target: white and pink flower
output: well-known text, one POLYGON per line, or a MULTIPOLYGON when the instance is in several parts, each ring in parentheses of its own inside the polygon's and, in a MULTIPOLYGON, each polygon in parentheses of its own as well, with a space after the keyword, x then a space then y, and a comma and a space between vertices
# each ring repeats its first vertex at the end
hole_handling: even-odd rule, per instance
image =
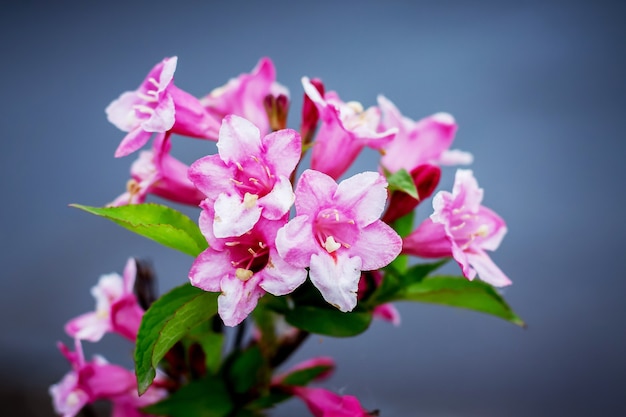
POLYGON ((212 234, 219 238, 239 236, 250 230, 261 217, 271 220, 281 219, 289 210, 294 201, 294 194, 289 178, 301 157, 301 137, 295 130, 287 129, 274 132, 262 137, 258 128, 248 120, 234 115, 224 117, 219 133, 218 154, 204 157, 192 164, 189 171, 189 178, 207 198, 207 204, 214 206, 213 229, 212 234))
POLYGON ((428 258, 453 257, 461 268, 465 277, 471 280, 478 274, 481 280, 498 287, 512 284, 510 279, 498 268, 485 251, 492 251, 497 249, 507 231, 505 221, 493 211, 481 205, 483 197, 483 189, 479 188, 471 170, 457 170, 452 193, 441 191, 433 199, 434 213, 403 241, 403 253, 428 258))
POLYGON ((177 57, 166 58, 155 66, 148 74, 137 90, 124 92, 120 97, 112 102, 105 110, 109 121, 121 130, 128 133, 118 147, 115 153, 116 158, 125 156, 136 151, 147 143, 153 133, 171 131, 178 134, 194 137, 215 140, 219 127, 219 120, 210 115, 195 97, 175 86, 173 82, 173 78, 177 63, 177 57))
POLYGON ((336 180, 349 168, 363 148, 367 146, 374 149, 381 149, 391 141, 397 132, 396 128, 379 131, 381 117, 380 110, 374 106, 365 110, 359 102, 343 102, 337 93, 332 91, 321 94, 319 89, 320 85, 313 84, 307 77, 303 77, 302 82, 305 93, 315 105, 318 111, 321 124, 315 138, 314 145, 312 149, 311 168, 324 173, 336 180))
POLYGON ((136 339, 139 327, 144 311, 140 306, 133 290, 136 274, 136 261, 131 257, 127 262, 122 277, 115 273, 104 275, 100 278, 98 285, 93 287, 91 292, 96 301, 96 307, 95 311, 83 314, 69 321, 65 327, 66 333, 73 338, 95 342, 99 341, 106 333, 111 332, 117 333, 132 341, 136 339))
POLYGON ((313 284, 319 289, 325 300, 342 311, 351 311, 357 305, 357 292, 361 271, 379 269, 391 262, 401 251, 401 238, 388 225, 379 220, 387 198, 386 179, 376 172, 364 172, 345 180, 338 184, 326 174, 312 170, 306 170, 300 178, 296 190, 296 217, 278 232, 276 243, 279 254, 289 263, 298 267, 310 267, 310 277, 313 284))

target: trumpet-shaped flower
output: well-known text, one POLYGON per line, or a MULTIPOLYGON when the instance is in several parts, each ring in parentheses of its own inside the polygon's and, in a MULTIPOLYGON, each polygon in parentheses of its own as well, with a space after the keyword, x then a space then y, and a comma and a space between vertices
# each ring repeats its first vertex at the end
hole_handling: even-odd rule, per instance
POLYGON ((385 204, 387 195, 385 178, 375 172, 364 172, 345 180, 338 184, 326 174, 312 170, 306 170, 301 176, 296 189, 296 217, 278 232, 276 243, 279 254, 289 263, 298 267, 310 267, 310 278, 326 301, 343 311, 350 311, 356 306, 358 285, 362 270, 375 270, 387 265, 398 255, 401 249, 401 239, 396 232, 379 219, 385 204))
POLYGON ((454 118, 449 113, 438 113, 416 122, 402 115, 391 101, 380 94, 378 102, 382 115, 380 128, 383 132, 393 128, 398 130, 393 140, 384 146, 384 155, 381 160, 381 164, 389 171, 395 172, 403 168, 410 171, 423 164, 447 165, 468 164, 474 159, 470 153, 457 150, 448 150, 454 139, 457 128, 454 118))
POLYGON ((108 120, 121 130, 128 133, 118 147, 115 153, 115 157, 122 157, 134 152, 146 144, 154 132, 165 132, 170 130, 174 133, 189 136, 208 139, 216 139, 219 126, 219 121, 211 116, 195 97, 175 86, 173 82, 173 78, 177 63, 177 57, 171 57, 163 60, 152 69, 137 90, 123 93, 106 108, 108 120))
POLYGON ((244 118, 250 121, 260 129, 262 136, 270 132, 270 125, 264 103, 265 98, 269 95, 289 97, 288 89, 276 82, 276 71, 273 63, 270 58, 264 57, 258 63, 251 73, 244 73, 230 80, 224 85, 215 89, 201 100, 202 105, 216 118, 220 120, 229 114, 233 114, 244 118))
POLYGON ((200 228, 210 246, 195 259, 189 274, 192 285, 211 292, 221 292, 218 301, 218 313, 226 325, 235 326, 248 316, 256 306, 259 298, 267 292, 278 296, 287 294, 293 291, 306 280, 306 270, 302 267, 293 266, 285 262, 278 254, 274 243, 278 229, 286 223, 286 217, 276 220, 259 219, 252 229, 239 236, 226 238, 217 237, 213 232, 213 220, 215 213, 212 206, 205 201, 201 205, 203 210, 200 216, 200 228))
POLYGON ((148 416, 138 410, 140 408, 156 402, 168 395, 166 390, 159 388, 154 383, 142 397, 138 397, 136 379, 133 372, 119 366, 110 364, 102 357, 97 356, 90 362, 85 361, 80 341, 75 339, 75 351, 71 351, 64 345, 59 342, 59 348, 70 364, 73 369, 65 375, 60 382, 51 386, 49 392, 52 397, 55 411, 64 417, 75 417, 85 405, 104 399, 113 401, 113 416, 118 417, 135 417, 148 416))
POLYGON ((145 201, 148 194, 153 194, 175 202, 197 206, 205 197, 193 184, 188 178, 187 173, 189 166, 180 161, 169 154, 171 143, 165 133, 159 133, 155 139, 153 147, 150 151, 141 151, 138 159, 131 165, 131 178, 127 184, 127 191, 115 199, 109 206, 119 206, 131 204, 139 204, 145 201))
POLYGON ((471 280, 477 275, 484 281, 495 286, 505 286, 511 284, 509 278, 498 268, 485 251, 497 249, 507 230, 504 220, 493 211, 481 205, 483 197, 483 189, 479 188, 471 170, 457 170, 452 193, 441 191, 433 199, 434 213, 403 241, 403 252, 409 254, 427 258, 453 256, 461 268, 465 277, 471 280))
POLYGON ((96 286, 90 291, 96 300, 96 310, 77 317, 69 321, 65 326, 65 330, 68 335, 77 339, 97 342, 108 332, 115 332, 133 341, 136 339, 138 330, 144 311, 139 305, 133 290, 136 274, 136 262, 132 258, 127 261, 122 277, 115 273, 102 276, 96 286))
POLYGON ((311 168, 323 172, 336 180, 347 170, 365 146, 380 150, 392 140, 397 131, 395 127, 382 131, 378 131, 381 116, 379 108, 371 107, 365 110, 359 102, 343 102, 335 91, 326 92, 323 96, 318 88, 307 77, 303 77, 302 82, 305 93, 317 108, 321 122, 312 151, 311 168))
POLYGON ((189 177, 198 189, 205 194, 210 205, 214 205, 213 232, 216 237, 221 238, 241 235, 251 229, 261 216, 270 220, 280 219, 288 212, 294 200, 294 195, 289 178, 300 158, 301 148, 300 135, 292 129, 286 129, 274 132, 261 138, 259 129, 247 120, 234 115, 224 117, 218 140, 218 154, 204 157, 192 164, 189 171, 189 177))

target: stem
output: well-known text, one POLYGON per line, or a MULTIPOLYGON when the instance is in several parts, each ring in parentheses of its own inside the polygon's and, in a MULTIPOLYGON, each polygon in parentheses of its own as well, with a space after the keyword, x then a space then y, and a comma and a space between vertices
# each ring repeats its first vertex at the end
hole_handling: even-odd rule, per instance
POLYGON ((302 330, 298 330, 295 336, 291 338, 280 344, 272 358, 270 358, 270 367, 275 368, 279 366, 294 353, 307 338, 310 334, 309 332, 302 330))
POLYGON ((247 326, 247 319, 244 319, 237 327, 237 331, 235 336, 234 349, 237 350, 241 350, 242 344, 243 344, 243 340, 247 326))

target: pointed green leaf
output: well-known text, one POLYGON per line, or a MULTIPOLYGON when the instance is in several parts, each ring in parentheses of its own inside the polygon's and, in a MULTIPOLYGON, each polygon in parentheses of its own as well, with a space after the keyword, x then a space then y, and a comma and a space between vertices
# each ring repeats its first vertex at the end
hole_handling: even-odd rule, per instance
POLYGON ((117 207, 106 207, 102 208, 73 204, 71 206, 110 220, 127 229, 164 245, 195 257, 206 248, 207 244, 196 223, 182 213, 169 207, 152 203, 129 205, 117 207))
POLYGON ((520 326, 525 327, 523 320, 515 314, 505 301, 492 286, 484 282, 477 280, 470 281, 463 277, 445 276, 436 276, 423 279, 406 287, 394 296, 395 301, 413 301, 444 305, 468 309, 492 315, 503 319, 520 326))
POLYGON ((142 409, 143 412, 154 415, 173 417, 225 417, 232 411, 233 405, 226 387, 222 380, 212 375, 209 375, 200 379, 192 381, 185 385, 165 399, 142 409))
POLYGON ((254 346, 238 354, 234 359, 228 371, 228 375, 232 383, 232 386, 235 392, 239 393, 243 393, 251 389, 257 382, 263 378, 263 371, 264 359, 258 347, 254 346))
POLYGON ((203 291, 188 284, 184 284, 165 294, 155 301, 144 315, 138 333, 134 358, 139 393, 143 394, 150 385, 155 375, 155 369, 166 353, 184 336, 193 328, 203 322, 208 320, 217 313, 217 300, 218 294, 203 291))
POLYGON ((348 337, 357 335, 365 331, 369 326, 371 322, 372 316, 370 312, 342 312, 336 309, 325 308, 310 306, 297 306, 293 309, 285 312, 286 321, 290 324, 303 330, 313 333, 337 337, 348 337))
POLYGON ((388 191, 400 191, 405 193, 416 199, 419 199, 416 186, 409 172, 404 169, 400 169, 400 170, 392 174, 386 173, 386 177, 388 184, 388 191))
POLYGON ((305 386, 319 377, 323 374, 328 372, 332 370, 334 366, 326 365, 319 365, 317 366, 311 367, 298 370, 292 372, 288 375, 281 381, 281 385, 301 386, 305 386))

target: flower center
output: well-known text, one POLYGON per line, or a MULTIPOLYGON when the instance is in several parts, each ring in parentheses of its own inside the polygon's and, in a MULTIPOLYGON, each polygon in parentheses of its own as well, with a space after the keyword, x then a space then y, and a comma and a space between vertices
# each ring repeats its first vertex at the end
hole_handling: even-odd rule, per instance
POLYGON ((314 235, 319 244, 330 254, 341 248, 350 248, 355 241, 358 235, 358 230, 355 221, 339 210, 335 208, 328 208, 320 211, 317 216, 313 224, 314 235))
POLYGON ((488 224, 484 223, 480 217, 476 214, 466 210, 463 207, 452 210, 453 218, 449 225, 449 229, 452 234, 454 239, 463 251, 468 248, 478 239, 486 238, 490 233, 490 228, 488 224))
POLYGON ((260 198, 268 194, 273 188, 276 180, 269 167, 261 160, 253 154, 248 161, 244 161, 245 166, 238 162, 236 164, 238 168, 234 176, 231 180, 244 198, 244 203, 248 199, 253 206, 256 200, 252 201, 253 197, 260 198))
POLYGON ((252 277, 254 273, 261 271, 269 263, 269 247, 262 241, 257 238, 251 238, 251 234, 245 234, 240 237, 225 244, 230 247, 231 259, 231 264, 235 269, 235 274, 237 278, 243 281, 247 281, 252 277))

